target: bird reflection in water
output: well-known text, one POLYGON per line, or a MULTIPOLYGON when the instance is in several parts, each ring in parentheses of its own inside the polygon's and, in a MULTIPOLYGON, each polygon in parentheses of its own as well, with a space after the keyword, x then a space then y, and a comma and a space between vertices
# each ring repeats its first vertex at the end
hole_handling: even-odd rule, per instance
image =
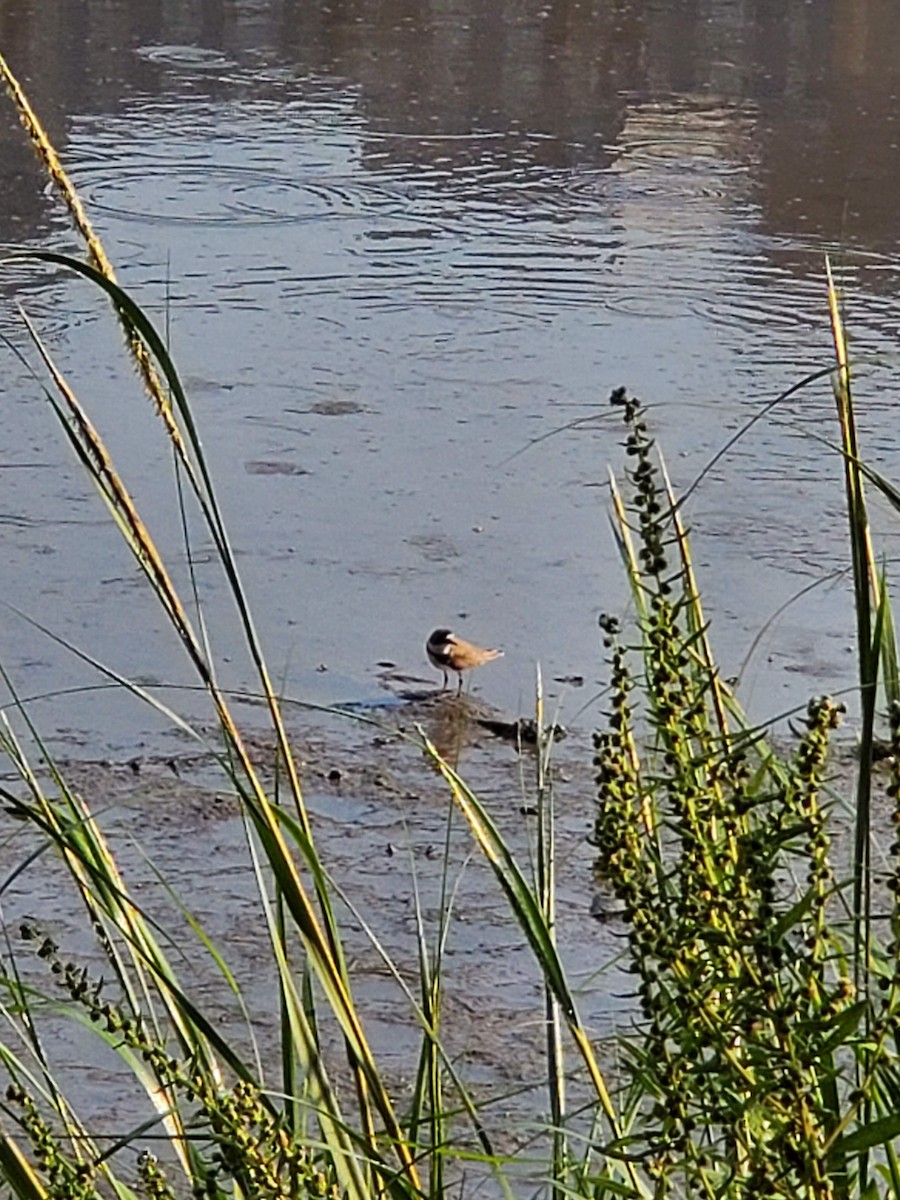
POLYGON ((429 739, 445 762, 455 770, 459 767, 464 749, 472 743, 482 731, 477 719, 484 714, 484 706, 466 694, 447 691, 437 695, 429 705, 428 716, 423 725, 429 739))

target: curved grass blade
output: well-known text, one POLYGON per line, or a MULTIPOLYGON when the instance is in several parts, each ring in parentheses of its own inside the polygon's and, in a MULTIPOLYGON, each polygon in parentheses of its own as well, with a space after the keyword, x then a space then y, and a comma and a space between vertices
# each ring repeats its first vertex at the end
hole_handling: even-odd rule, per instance
MULTIPOLYGON (((465 782, 442 756, 420 727, 419 732, 426 753, 443 776, 479 847, 490 865, 535 956, 546 983, 553 993, 586 1067, 592 1085, 616 1139, 622 1136, 618 1115, 586 1030, 582 1023, 550 930, 540 905, 485 808, 465 782)), ((633 1163, 623 1160, 621 1164, 633 1189, 639 1194, 645 1193, 633 1163)))
POLYGON ((851 385, 851 373, 839 298, 832 275, 830 260, 827 255, 825 261, 828 289, 828 304, 837 369, 833 377, 834 394, 840 429, 851 550, 857 633, 857 655, 862 716, 860 758, 857 791, 854 860, 855 983, 865 987, 868 976, 864 966, 869 961, 872 904, 870 842, 871 769, 879 653, 873 646, 873 611, 880 603, 863 483, 851 385))
POLYGON ((20 1200, 49 1200, 50 1195, 15 1141, 7 1133, 0 1133, 0 1174, 20 1200))

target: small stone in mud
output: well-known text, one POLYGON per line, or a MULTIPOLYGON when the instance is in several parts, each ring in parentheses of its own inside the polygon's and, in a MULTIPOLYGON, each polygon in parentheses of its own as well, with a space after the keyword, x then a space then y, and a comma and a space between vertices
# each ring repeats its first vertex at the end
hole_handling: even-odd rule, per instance
POLYGON ((341 416, 362 413, 364 410, 362 405, 352 400, 332 400, 318 402, 312 405, 309 411, 317 415, 330 416, 341 416))
POLYGON ((309 471, 298 464, 289 461, 273 460, 252 460, 245 463, 245 471, 252 475, 266 475, 299 476, 308 475, 309 471))
POLYGON ((129 766, 133 774, 138 775, 142 768, 142 760, 136 757, 129 762, 129 766))
POLYGON ((561 676, 555 677, 553 681, 579 688, 584 686, 584 677, 581 675, 565 675, 561 676))
POLYGON ((326 664, 320 663, 316 668, 317 673, 323 673, 327 672, 328 668, 326 664))
MULTIPOLYGON (((538 730, 535 721, 530 718, 519 718, 514 721, 505 721, 492 718, 477 717, 476 723, 496 736, 523 744, 533 745, 537 743, 538 730)), ((560 741, 567 737, 567 730, 561 725, 554 724, 543 730, 544 736, 549 736, 554 741, 560 741)))
POLYGON ((589 913, 591 917, 601 922, 605 922, 609 918, 610 913, 606 906, 604 899, 599 893, 595 893, 590 903, 589 913))
POLYGON ((460 557, 460 551, 450 538, 441 533, 424 533, 412 535, 404 540, 408 544, 418 550, 427 561, 439 563, 446 562, 460 557))
POLYGON ((342 779, 342 772, 337 768, 332 768, 328 773, 327 778, 330 783, 339 783, 342 779))
POLYGON ((535 805, 522 805, 519 810, 521 815, 528 816, 538 816, 538 811, 535 805))

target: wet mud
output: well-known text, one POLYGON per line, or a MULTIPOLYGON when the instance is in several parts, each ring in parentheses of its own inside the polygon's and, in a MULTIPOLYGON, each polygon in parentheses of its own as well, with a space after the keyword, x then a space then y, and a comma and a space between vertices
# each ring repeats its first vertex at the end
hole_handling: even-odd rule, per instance
MULTIPOLYGON (((417 928, 421 919, 430 948, 439 938, 441 908, 450 896, 451 920, 444 961, 443 1043, 480 1106, 484 1126, 498 1150, 518 1150, 540 1134, 545 1116, 543 999, 539 976, 501 890, 419 742, 421 730, 461 772, 487 806, 523 869, 529 872, 535 836, 534 749, 509 739, 512 719, 465 694, 412 689, 414 698, 346 715, 289 711, 289 725, 319 854, 333 884, 355 992, 378 1060, 401 1102, 411 1085, 419 1036, 404 985, 417 994, 417 928), (505 727, 500 737, 485 727, 485 721, 505 727)), ((64 775, 96 813, 135 900, 160 924, 183 984, 230 1042, 258 1063, 269 1086, 277 1089, 277 995, 262 910, 238 802, 209 756, 185 747, 181 752, 141 756, 127 763, 71 761, 61 764, 64 775), (173 904, 169 888, 220 948, 240 987, 244 1012, 173 904)), ((584 730, 553 746, 550 769, 557 816, 558 936, 589 1029, 600 1045, 630 1013, 629 982, 615 966, 622 939, 611 898, 594 879, 589 835, 593 813, 590 739, 584 730)), ((63 956, 102 974, 104 970, 80 903, 59 859, 47 852, 22 867, 36 847, 35 835, 7 817, 0 852, 4 917, 10 930, 26 922, 58 943, 63 956)), ((70 1071, 74 1099, 103 1139, 114 1138, 149 1114, 127 1073, 92 1035, 52 1018, 49 1029, 64 1078, 70 1071)), ((273 789, 275 759, 270 739, 249 733, 251 753, 273 789)), ((26 943, 14 947, 30 979, 53 995, 54 983, 26 943)), ((340 1035, 324 1015, 322 1025, 334 1072, 342 1077, 340 1035)))

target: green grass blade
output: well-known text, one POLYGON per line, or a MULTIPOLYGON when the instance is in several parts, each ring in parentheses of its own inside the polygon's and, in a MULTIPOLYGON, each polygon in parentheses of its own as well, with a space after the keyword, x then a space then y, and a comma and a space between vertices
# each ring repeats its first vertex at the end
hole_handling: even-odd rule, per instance
MULTIPOLYGON (((420 730, 426 752, 442 774, 479 847, 489 863, 534 954, 547 984, 551 989, 587 1069, 591 1083, 616 1139, 621 1136, 617 1111, 586 1031, 580 1019, 574 997, 569 988, 562 965, 539 903, 486 810, 468 786, 420 730)), ((630 1183, 637 1190, 641 1185, 633 1164, 625 1160, 622 1165, 630 1183)))

